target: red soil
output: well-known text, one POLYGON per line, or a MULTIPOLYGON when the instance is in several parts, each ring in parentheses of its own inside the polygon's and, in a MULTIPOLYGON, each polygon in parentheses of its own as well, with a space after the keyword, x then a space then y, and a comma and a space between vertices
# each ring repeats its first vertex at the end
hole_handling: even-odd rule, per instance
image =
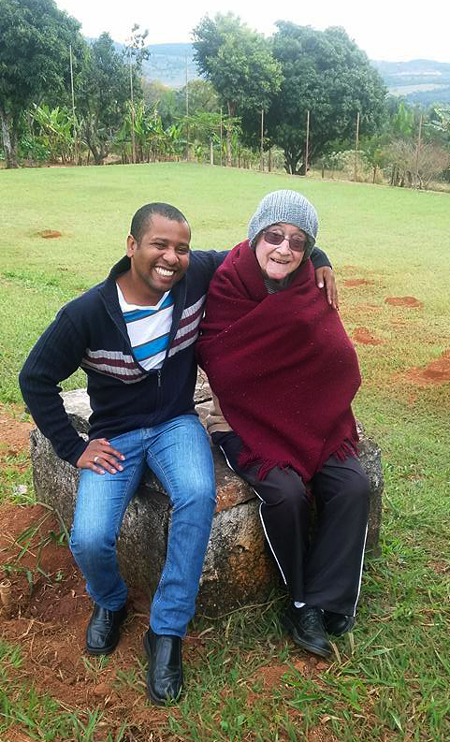
POLYGON ((439 359, 431 362, 425 367, 414 368, 407 372, 407 377, 411 380, 420 385, 425 385, 431 383, 438 384, 448 382, 450 381, 450 350, 444 351, 439 359))
POLYGON ((414 297, 408 296, 403 297, 387 297, 384 302, 393 306, 404 306, 414 308, 420 308, 424 304, 414 297))
POLYGON ((344 282, 344 286, 347 287, 357 287, 363 285, 373 285, 374 282, 366 279, 360 278, 356 279, 349 279, 345 281, 344 282))
POLYGON ((38 235, 43 238, 46 239, 50 239, 57 238, 61 237, 61 232, 60 232, 56 230, 44 230, 40 232, 39 231, 38 235))
POLYGON ((364 327, 359 327, 354 330, 353 335, 353 339, 357 342, 364 345, 378 345, 383 344, 383 340, 380 339, 373 335, 368 328, 364 327))
POLYGON ((29 435, 34 425, 20 419, 21 413, 11 408, 10 410, 0 406, 0 466, 7 457, 14 457, 28 448, 29 444, 29 435))

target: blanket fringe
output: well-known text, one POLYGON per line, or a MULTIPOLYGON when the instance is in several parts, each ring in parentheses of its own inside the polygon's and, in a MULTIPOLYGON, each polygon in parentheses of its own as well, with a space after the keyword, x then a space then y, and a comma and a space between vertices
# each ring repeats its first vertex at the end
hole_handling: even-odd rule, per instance
MULTIPOLYGON (((305 482, 305 472, 299 471, 298 466, 293 461, 287 460, 280 461, 267 459, 263 459, 259 456, 244 448, 241 452, 239 458, 239 465, 243 468, 249 467, 255 465, 259 466, 257 476, 258 480, 263 481, 272 469, 277 468, 282 470, 290 468, 294 469, 305 482)), ((348 440, 344 440, 336 450, 326 456, 326 460, 331 456, 335 456, 338 460, 343 461, 350 457, 356 457, 358 454, 358 448, 356 444, 348 440)), ((321 469, 325 461, 321 461, 318 467, 317 472, 321 469)))
MULTIPOLYGON (((290 468, 297 470, 297 466, 293 462, 288 460, 280 461, 264 459, 244 449, 239 456, 239 465, 245 468, 254 465, 259 465, 257 476, 258 480, 263 481, 272 469, 277 468, 283 470, 290 468)), ((299 471, 298 473, 303 476, 299 471)))
POLYGON ((338 460, 343 461, 350 457, 357 457, 357 446, 353 444, 348 440, 344 440, 339 446, 331 455, 335 456, 338 460))

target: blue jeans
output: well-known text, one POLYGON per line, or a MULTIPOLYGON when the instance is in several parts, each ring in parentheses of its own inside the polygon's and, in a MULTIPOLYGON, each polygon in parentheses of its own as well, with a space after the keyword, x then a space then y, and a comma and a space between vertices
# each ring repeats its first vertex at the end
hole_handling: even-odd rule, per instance
POLYGON ((121 608, 127 598, 127 588, 119 572, 116 549, 116 543, 125 511, 141 480, 146 464, 156 474, 169 496, 172 508, 165 565, 151 606, 150 623, 154 633, 184 636, 189 622, 195 612, 195 602, 215 506, 215 482, 213 462, 208 437, 198 418, 193 415, 183 415, 162 424, 125 433, 110 440, 111 445, 124 455, 123 472, 100 475, 88 469, 82 469, 79 485, 70 545, 74 557, 86 580, 88 592, 94 601, 104 608, 115 611, 121 608))

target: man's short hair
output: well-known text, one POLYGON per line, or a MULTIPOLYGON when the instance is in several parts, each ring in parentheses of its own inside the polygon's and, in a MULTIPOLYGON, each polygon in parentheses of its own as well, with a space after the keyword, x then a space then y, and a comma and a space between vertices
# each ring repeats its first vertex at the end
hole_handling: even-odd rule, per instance
POLYGON ((140 242, 152 218, 152 215, 157 214, 170 220, 180 222, 185 222, 190 229, 188 221, 181 211, 169 204, 160 202, 154 202, 143 206, 135 213, 132 219, 130 230, 131 234, 137 242, 140 242))

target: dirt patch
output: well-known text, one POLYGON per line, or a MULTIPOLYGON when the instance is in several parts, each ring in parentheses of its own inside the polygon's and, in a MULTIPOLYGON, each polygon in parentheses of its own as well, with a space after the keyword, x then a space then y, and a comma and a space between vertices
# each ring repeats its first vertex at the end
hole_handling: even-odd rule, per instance
POLYGON ((27 735, 15 730, 9 730, 8 733, 8 738, 5 742, 34 742, 34 740, 27 735))
POLYGON ((17 408, 2 406, 0 404, 0 464, 8 457, 14 457, 18 455, 29 448, 29 435, 34 426, 27 421, 23 420, 23 414, 17 408))
MULTIPOLYGON (((337 739, 325 726, 323 728, 319 727, 310 730, 307 738, 309 742, 337 742, 337 739)), ((330 720, 330 717, 324 717, 323 722, 324 726, 330 720)))
POLYGON ((408 296, 403 297, 387 297, 384 302, 392 306, 402 306, 410 308, 421 308, 424 304, 414 297, 408 296))
POLYGON ((62 538, 61 526, 52 512, 41 505, 26 507, 8 504, 0 507, 0 517, 2 525, 0 537, 0 564, 4 575, 11 583, 11 606, 8 618, 33 618, 43 622, 64 621, 82 614, 87 600, 82 580, 68 548, 61 544, 62 538))
POLYGON ((444 574, 450 572, 450 564, 446 562, 434 560, 428 563, 428 567, 432 569, 435 572, 439 574, 444 574))
POLYGON ((61 237, 61 232, 60 232, 56 230, 44 230, 39 232, 38 231, 38 236, 45 239, 53 239, 61 237))
POLYGON ((378 345, 383 344, 383 340, 380 339, 373 335, 367 327, 359 327, 354 330, 352 335, 353 339, 357 342, 364 345, 378 345))
POLYGON ((375 282, 362 278, 359 278, 355 279, 349 279, 345 281, 343 285, 350 288, 365 285, 373 285, 374 283, 375 282))
POLYGON ((265 665, 259 668, 250 679, 249 683, 261 683, 264 689, 270 691, 283 685, 283 678, 291 669, 286 663, 281 665, 265 665))
MULTIPOLYGON (((47 693, 62 704, 67 711, 79 711, 84 715, 86 708, 101 707, 105 729, 111 732, 113 738, 123 722, 132 724, 134 741, 147 742, 150 728, 154 741, 173 739, 167 732, 168 709, 154 707, 147 701, 145 677, 146 660, 142 645, 142 636, 148 627, 148 601, 143 605, 143 596, 131 594, 128 603, 129 615, 123 626, 119 647, 110 658, 89 657, 84 654, 85 630, 93 606, 85 591, 84 582, 67 546, 59 544, 60 526, 53 514, 42 506, 24 507, 8 504, 0 507, 1 530, 0 543, 0 581, 7 577, 11 584, 11 607, 8 611, 2 606, 0 620, 0 639, 21 647, 22 665, 13 678, 25 686, 33 684, 39 695, 47 693), (32 532, 31 539, 23 536, 32 532)), ((184 642, 184 658, 186 666, 194 666, 207 650, 207 639, 192 631, 184 642)), ((11 742, 29 742, 23 730, 10 730, 11 742)))
POLYGON ((419 385, 425 386, 429 384, 436 384, 445 383, 450 381, 450 350, 448 350, 443 352, 440 358, 434 361, 430 362, 427 366, 423 367, 414 368, 408 371, 406 375, 408 379, 419 385))
POLYGON ((287 682, 292 675, 293 670, 297 672, 304 677, 312 677, 317 675, 329 667, 328 663, 313 656, 306 654, 304 658, 295 660, 293 654, 292 661, 288 664, 263 665, 250 677, 248 682, 251 686, 255 683, 261 683, 265 691, 271 691, 281 686, 287 682))

